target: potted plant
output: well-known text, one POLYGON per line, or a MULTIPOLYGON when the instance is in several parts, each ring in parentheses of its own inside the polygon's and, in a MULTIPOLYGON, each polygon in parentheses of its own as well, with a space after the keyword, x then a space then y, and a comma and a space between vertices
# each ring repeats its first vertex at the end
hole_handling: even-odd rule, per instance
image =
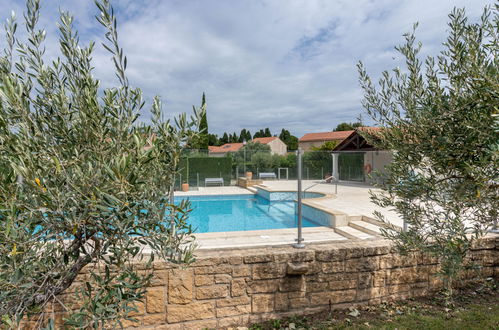
POLYGON ((246 175, 246 179, 249 180, 253 179, 252 178, 252 172, 251 171, 247 171, 245 175, 246 175))
POLYGON ((183 192, 185 192, 189 191, 189 184, 185 179, 182 184, 182 187, 181 188, 183 192))

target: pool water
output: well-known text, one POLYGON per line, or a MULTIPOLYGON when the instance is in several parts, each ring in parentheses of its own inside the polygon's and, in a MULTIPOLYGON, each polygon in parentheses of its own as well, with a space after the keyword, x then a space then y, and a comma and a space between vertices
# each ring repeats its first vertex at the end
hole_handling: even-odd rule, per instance
MULTIPOLYGON (((272 229, 297 228, 297 217, 295 214, 295 201, 288 201, 270 202, 265 198, 255 195, 229 195, 219 196, 188 196, 191 203, 192 212, 190 213, 188 222, 192 225, 193 230, 198 233, 237 231, 242 231, 272 229)), ((303 227, 313 227, 319 225, 303 217, 303 227)), ((181 198, 175 198, 178 203, 181 198)))

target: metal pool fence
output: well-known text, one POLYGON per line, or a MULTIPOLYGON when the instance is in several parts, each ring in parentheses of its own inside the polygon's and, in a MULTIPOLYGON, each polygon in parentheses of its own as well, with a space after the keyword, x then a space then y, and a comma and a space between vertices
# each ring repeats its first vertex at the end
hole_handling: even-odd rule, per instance
MULTIPOLYGON (((223 154, 210 154, 208 150, 186 150, 180 164, 180 171, 175 183, 175 189, 180 190, 183 184, 188 183, 190 191, 206 185, 206 179, 223 179, 223 186, 236 185, 238 177, 244 177, 250 172, 253 179, 259 179, 262 175, 265 179, 286 180, 297 180, 298 176, 297 169, 297 158, 296 151, 291 151, 281 155, 266 151, 240 151, 223 154)), ((332 156, 330 151, 304 151, 302 157, 302 180, 322 180, 332 175, 332 156)), ((364 181, 363 166, 358 164, 361 159, 340 159, 341 165, 339 175, 340 180, 364 181)), ((208 184, 216 184, 221 185, 222 180, 209 180, 208 184)))

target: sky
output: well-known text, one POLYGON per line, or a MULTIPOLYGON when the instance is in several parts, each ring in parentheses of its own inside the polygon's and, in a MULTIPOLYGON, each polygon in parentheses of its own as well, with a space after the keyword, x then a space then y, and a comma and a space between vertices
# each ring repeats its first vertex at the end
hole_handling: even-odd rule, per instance
MULTIPOLYGON (((361 106, 362 94, 358 81, 357 62, 362 61, 373 78, 379 77, 381 72, 403 64, 401 57, 393 48, 403 42, 402 34, 411 30, 414 22, 420 23, 415 36, 423 43, 422 55, 437 55, 446 36, 448 16, 453 7, 465 7, 470 20, 477 21, 485 5, 494 4, 492 0, 205 0, 112 0, 118 21, 119 40, 128 60, 127 72, 131 85, 142 88, 148 107, 156 94, 162 98, 164 117, 170 118, 182 112, 190 113, 193 105, 200 105, 202 93, 206 92, 209 133, 238 132, 244 127, 252 132, 268 126, 275 135, 284 127, 298 137, 308 132, 331 131, 341 122, 353 122, 361 115, 366 126, 372 124, 361 106)), ((98 12, 93 0, 41 0, 42 12, 39 27, 47 31, 46 49, 48 58, 59 55, 57 25, 59 9, 70 11, 75 17, 75 27, 79 33, 81 42, 85 44, 92 40, 97 44, 93 57, 94 73, 104 88, 118 85, 110 55, 101 45, 105 31, 94 19, 98 12)), ((0 12, 4 21, 13 9, 21 22, 24 9, 24 0, 0 0, 0 12)), ((146 122, 151 118, 149 110, 145 109, 140 120, 146 122)), ((2 32, 0 43, 2 49, 6 43, 2 32)), ((21 36, 24 28, 21 24, 19 30, 21 36)))

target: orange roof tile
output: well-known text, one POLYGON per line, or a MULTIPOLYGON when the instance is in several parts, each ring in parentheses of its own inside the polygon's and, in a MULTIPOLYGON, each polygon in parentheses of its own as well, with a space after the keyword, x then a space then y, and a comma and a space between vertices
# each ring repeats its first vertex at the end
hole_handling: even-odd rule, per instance
POLYGON ((243 145, 243 143, 228 143, 221 146, 209 146, 209 151, 213 153, 218 153, 235 152, 239 150, 243 145))
POLYGON ((299 139, 300 142, 319 141, 320 141, 343 140, 355 131, 351 130, 349 131, 336 131, 328 132, 312 133, 308 133, 303 136, 299 139))
POLYGON ((272 142, 270 141, 273 141, 278 138, 276 137, 263 137, 259 138, 255 138, 251 141, 254 143, 258 143, 265 144, 272 142))

